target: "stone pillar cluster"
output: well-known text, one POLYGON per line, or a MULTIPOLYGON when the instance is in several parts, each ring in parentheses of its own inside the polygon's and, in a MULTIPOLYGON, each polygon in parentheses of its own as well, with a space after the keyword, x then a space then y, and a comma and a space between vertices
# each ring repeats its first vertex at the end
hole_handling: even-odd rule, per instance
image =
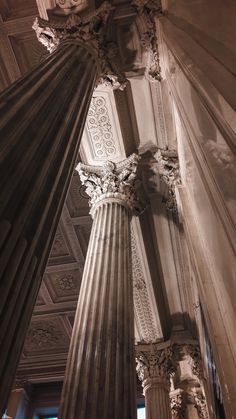
POLYGON ((200 378, 201 376, 201 365, 200 354, 198 345, 174 343, 170 342, 146 345, 138 345, 136 352, 136 368, 138 376, 142 383, 145 398, 146 414, 146 419, 209 419, 209 417, 205 395, 200 378))
POLYGON ((136 391, 134 347, 134 322, 132 277, 131 264, 131 244, 130 223, 132 212, 137 210, 139 205, 135 195, 134 187, 138 156, 134 155, 119 164, 109 162, 103 167, 93 167, 81 164, 77 168, 82 182, 86 187, 86 191, 90 198, 91 213, 93 217, 93 224, 86 259, 72 336, 64 384, 60 414, 60 419, 76 419, 79 411, 80 419, 112 418, 135 419, 136 415, 136 391))
POLYGON ((48 49, 52 53, 37 68, 16 82, 1 94, 0 119, 1 138, 0 147, 0 323, 0 416, 4 412, 27 330, 43 274, 77 158, 81 138, 94 87, 102 80, 113 87, 121 87, 117 77, 112 71, 108 59, 110 53, 105 41, 106 25, 111 8, 107 2, 87 17, 80 18, 76 15, 70 15, 65 23, 50 22, 39 19, 35 22, 34 27, 38 38, 48 49))

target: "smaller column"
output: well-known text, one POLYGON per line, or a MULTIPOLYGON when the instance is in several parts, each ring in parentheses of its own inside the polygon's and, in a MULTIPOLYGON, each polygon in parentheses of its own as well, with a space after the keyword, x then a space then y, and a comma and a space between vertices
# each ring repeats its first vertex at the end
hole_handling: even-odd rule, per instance
POLYGON ((5 413, 5 417, 9 417, 15 419, 25 419, 26 417, 28 404, 29 402, 29 383, 25 380, 16 380, 13 388, 10 395, 7 406, 7 409, 5 413))
POLYGON ((146 345, 139 348, 136 352, 137 371, 139 379, 141 380, 144 392, 146 409, 146 419, 171 419, 171 414, 170 399, 169 395, 170 391, 170 378, 173 373, 174 375, 175 369, 173 359, 172 347, 168 345, 163 347, 163 343, 161 348, 160 345, 146 345))
POLYGON ((198 344, 179 344, 174 345, 175 357, 178 361, 174 381, 174 390, 170 392, 171 405, 172 419, 209 419, 206 399, 204 394, 204 390, 202 385, 201 378, 203 375, 200 350, 198 344))

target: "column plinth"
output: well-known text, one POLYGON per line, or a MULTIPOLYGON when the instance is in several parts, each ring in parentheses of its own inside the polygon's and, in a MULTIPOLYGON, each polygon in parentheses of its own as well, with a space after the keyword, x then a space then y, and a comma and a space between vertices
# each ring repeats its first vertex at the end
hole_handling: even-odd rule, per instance
POLYGON ((134 344, 134 324, 132 276, 131 265, 131 243, 130 226, 131 214, 135 206, 134 183, 138 157, 133 154, 129 159, 119 164, 109 163, 101 168, 79 165, 78 169, 82 182, 86 187, 86 191, 90 197, 91 212, 93 217, 93 224, 86 259, 71 342, 63 390, 59 418, 64 419, 76 419, 79 414, 80 419, 115 418, 136 419, 136 396, 135 373, 134 344))

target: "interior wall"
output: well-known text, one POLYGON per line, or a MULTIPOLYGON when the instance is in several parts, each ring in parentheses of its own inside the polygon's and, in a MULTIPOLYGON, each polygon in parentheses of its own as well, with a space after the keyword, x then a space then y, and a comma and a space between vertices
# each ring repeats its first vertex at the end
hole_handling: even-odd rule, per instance
POLYGON ((228 9, 222 7, 222 18, 228 26, 220 48, 219 43, 220 2, 207 1, 205 7, 202 1, 183 1, 169 1, 169 14, 159 19, 158 25, 162 72, 168 84, 173 103, 173 114, 175 122, 182 181, 182 185, 178 191, 190 251, 194 260, 199 295, 205 316, 222 388, 226 413, 228 418, 236 418, 236 384, 234 378, 236 374, 236 331, 235 324, 236 304, 235 249, 236 195, 235 186, 232 180, 236 178, 235 137, 235 115, 232 97, 236 80, 233 73, 233 64, 223 60, 224 54, 227 59, 230 47, 230 58, 236 51, 229 42, 234 32, 233 19, 229 16, 234 6, 230 0, 228 9), (210 8, 216 8, 212 14, 210 8))

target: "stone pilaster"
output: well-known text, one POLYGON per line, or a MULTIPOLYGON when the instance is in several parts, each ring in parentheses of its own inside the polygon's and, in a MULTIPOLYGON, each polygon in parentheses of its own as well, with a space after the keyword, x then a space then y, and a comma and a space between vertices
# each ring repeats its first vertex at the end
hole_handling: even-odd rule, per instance
POLYGON ((79 414, 80 419, 106 419, 110 418, 119 419, 136 419, 136 398, 134 344, 134 320, 131 267, 131 246, 130 221, 132 212, 138 208, 134 187, 138 157, 133 155, 128 159, 118 164, 108 162, 104 167, 93 167, 81 164, 77 168, 82 182, 86 187, 86 191, 90 198, 91 213, 93 217, 93 223, 84 270, 66 370, 59 418, 64 419, 77 419, 79 414))
POLYGON ((171 410, 169 393, 170 391, 170 377, 175 371, 175 367, 172 348, 171 346, 161 347, 158 345, 150 345, 149 347, 140 349, 138 348, 136 352, 136 360, 137 364, 136 368, 139 378, 142 382, 142 385, 144 390, 146 410, 146 419, 171 419, 171 410))
POLYGON ((1 379, 0 394, 0 417, 4 412, 25 337, 45 267, 77 158, 82 133, 94 88, 101 76, 105 77, 105 65, 100 63, 99 49, 104 38, 104 28, 106 24, 110 7, 105 5, 99 9, 90 17, 85 18, 76 30, 82 33, 79 39, 74 36, 75 28, 72 17, 67 28, 60 29, 48 28, 48 34, 38 25, 39 37, 46 42, 51 42, 51 33, 60 39, 53 53, 40 65, 1 94, 0 119, 1 138, 0 145, 0 310, 0 375, 1 379), (86 41, 85 31, 90 41, 86 41))

